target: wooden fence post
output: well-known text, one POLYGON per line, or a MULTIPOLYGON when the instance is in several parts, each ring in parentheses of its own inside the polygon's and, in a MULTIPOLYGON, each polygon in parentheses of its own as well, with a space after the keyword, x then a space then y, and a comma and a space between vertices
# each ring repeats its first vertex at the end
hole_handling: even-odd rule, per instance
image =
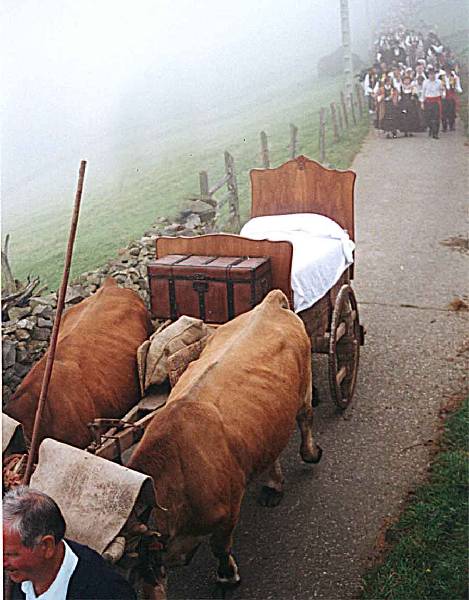
POLYGON ((360 84, 356 84, 356 94, 358 102, 359 112, 361 118, 362 118, 364 114, 363 95, 363 90, 360 84))
POLYGON ((208 172, 204 171, 199 172, 200 193, 201 199, 205 198, 209 198, 210 194, 209 195, 209 191, 208 172))
POLYGON ((230 225, 234 231, 239 232, 240 228, 239 200, 237 183, 234 165, 234 160, 232 156, 229 152, 225 151, 225 168, 227 179, 227 185, 229 194, 228 199, 229 212, 230 216, 229 221, 230 225))
POLYGON ((353 125, 357 125, 357 122, 355 110, 355 105, 354 100, 353 93, 350 93, 350 105, 352 117, 353 125))
POLYGON ((297 152, 297 141, 298 128, 294 124, 290 124, 290 143, 291 157, 293 160, 296 156, 297 152))
POLYGON ((340 94, 341 96, 341 103, 343 115, 345 126, 348 130, 349 126, 349 122, 348 117, 346 104, 345 100, 345 96, 343 91, 342 90, 340 94))
POLYGON ((333 139, 336 144, 339 140, 339 133, 337 119, 336 108, 335 101, 330 104, 331 113, 333 128, 333 139))
POLYGON ((340 134, 342 134, 344 130, 344 125, 343 121, 341 107, 339 103, 336 107, 337 108, 337 112, 339 127, 340 134))
POLYGON ((321 107, 319 117, 319 159, 321 163, 325 162, 325 109, 321 107))
POLYGON ((270 161, 268 145, 268 141, 266 133, 262 130, 260 134, 261 142, 261 157, 262 163, 264 168, 270 168, 270 161))

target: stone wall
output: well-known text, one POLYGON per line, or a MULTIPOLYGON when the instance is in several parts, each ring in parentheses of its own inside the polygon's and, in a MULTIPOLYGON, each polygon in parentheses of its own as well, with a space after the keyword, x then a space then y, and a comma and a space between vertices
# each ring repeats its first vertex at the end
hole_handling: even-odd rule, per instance
MULTIPOLYGON (((177 222, 171 223, 164 217, 159 218, 140 240, 130 242, 127 247, 120 250, 117 256, 98 269, 84 273, 74 280, 68 288, 65 300, 67 308, 79 302, 93 293, 99 288, 107 277, 113 276, 120 286, 136 290, 149 308, 149 290, 147 274, 147 263, 155 257, 155 240, 160 235, 197 235, 213 232, 214 210, 201 202, 199 207, 194 204, 190 208, 182 211, 177 222)), ((7 319, 2 324, 2 393, 3 403, 7 402, 16 388, 37 360, 41 358, 47 349, 51 335, 57 300, 56 292, 31 298, 24 306, 15 306, 8 311, 7 319)))

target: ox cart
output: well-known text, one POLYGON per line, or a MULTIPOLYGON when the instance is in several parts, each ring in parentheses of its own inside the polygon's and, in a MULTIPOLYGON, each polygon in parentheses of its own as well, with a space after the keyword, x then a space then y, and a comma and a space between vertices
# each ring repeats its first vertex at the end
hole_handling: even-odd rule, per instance
MULTIPOLYGON (((71 536, 89 545, 118 565, 131 582, 138 584, 144 571, 152 580, 160 565, 153 563, 152 551, 161 546, 160 535, 149 518, 157 503, 151 478, 126 468, 126 451, 139 442, 156 413, 164 406, 171 390, 182 371, 178 362, 172 368, 175 376, 146 396, 121 420, 97 419, 91 425, 94 441, 85 452, 49 439, 42 442, 32 484, 56 498, 70 524, 71 536), (84 524, 81 517, 85 512, 89 517, 84 524)), ((300 305, 295 287, 294 242, 288 239, 264 239, 263 232, 256 232, 262 239, 252 239, 252 229, 247 228, 241 235, 213 234, 195 237, 161 237, 156 240, 156 259, 171 255, 184 255, 270 258, 272 274, 272 288, 282 290, 301 318, 311 342, 312 352, 328 355, 330 393, 339 408, 345 409, 352 399, 356 382, 360 346, 365 339, 351 282, 353 278, 353 261, 340 270, 332 285, 308 306, 300 305)), ((252 194, 251 218, 293 215, 317 215, 331 220, 354 240, 354 172, 327 169, 302 155, 275 169, 251 170, 252 194)), ((16 485, 21 479, 25 446, 20 443, 19 424, 4 419, 7 442, 4 446, 4 455, 8 460, 4 474, 16 485)), ((204 349, 200 339, 196 344, 199 353, 204 349)), ((198 359, 195 354, 186 358, 186 363, 198 359)))
MULTIPOLYGON (((357 302, 351 283, 354 273, 353 261, 343 262, 341 271, 340 262, 335 266, 331 287, 320 291, 321 296, 312 303, 303 298, 297 303, 297 292, 294 288, 295 276, 294 252, 299 251, 288 234, 282 241, 282 233, 275 235, 273 239, 252 239, 248 236, 253 230, 248 224, 239 235, 223 234, 212 234, 194 237, 161 237, 156 240, 156 252, 157 260, 169 255, 195 255, 225 257, 270 257, 272 268, 272 287, 283 291, 303 321, 311 341, 312 352, 328 356, 329 385, 331 396, 340 409, 345 409, 352 400, 356 384, 360 347, 364 342, 364 328, 360 323, 357 302)), ((355 173, 326 168, 304 156, 300 156, 274 169, 255 169, 250 172, 252 191, 251 219, 258 221, 257 217, 286 216, 299 215, 298 220, 307 220, 307 215, 325 217, 338 225, 351 240, 355 241, 354 208, 354 195, 355 173)), ((311 253, 306 262, 324 261, 321 248, 334 237, 334 233, 320 234, 318 244, 311 251, 306 244, 305 252, 311 253), (320 250, 319 255, 315 256, 316 250, 320 250)), ((262 230, 254 228, 256 238, 268 237, 262 230)), ((159 298, 153 297, 152 307, 158 304, 159 298)), ((322 227, 324 223, 314 224, 313 228, 322 227)), ((309 276, 308 272, 301 274, 303 278, 309 276)), ((325 222, 326 228, 331 226, 330 222, 325 222)), ((332 253, 337 252, 337 248, 332 248, 332 253)), ((312 241, 309 236, 305 244, 312 241)))

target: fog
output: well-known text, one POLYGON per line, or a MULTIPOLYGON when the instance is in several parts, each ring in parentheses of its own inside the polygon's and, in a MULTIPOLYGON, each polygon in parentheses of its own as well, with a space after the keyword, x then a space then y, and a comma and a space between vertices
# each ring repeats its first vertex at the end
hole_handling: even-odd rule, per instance
POLYGON ((219 0, 82 0, 4 0, 1 11, 3 68, 2 123, 2 212, 6 222, 27 216, 32 202, 44 202, 44 191, 66 190, 81 158, 93 159, 95 170, 105 172, 118 167, 112 161, 131 136, 137 139, 151 126, 158 135, 176 123, 190 122, 217 110, 221 112, 264 90, 275 81, 288 79, 300 66, 314 75, 317 58, 337 48, 340 42, 339 3, 322 0, 298 0, 291 2, 275 0, 238 0, 234 2, 219 0))

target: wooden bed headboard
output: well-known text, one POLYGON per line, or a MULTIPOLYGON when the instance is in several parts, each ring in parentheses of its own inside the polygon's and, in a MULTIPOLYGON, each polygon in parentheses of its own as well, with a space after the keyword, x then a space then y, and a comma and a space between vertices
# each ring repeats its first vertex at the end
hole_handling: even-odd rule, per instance
POLYGON ((281 289, 287 296, 292 305, 293 299, 291 284, 291 268, 293 252, 293 245, 287 241, 254 240, 231 234, 209 234, 200 236, 188 237, 160 237, 156 239, 156 257, 160 258, 169 254, 181 254, 209 256, 232 256, 271 257, 273 289, 281 289))
POLYGON ((345 171, 327 168, 318 163, 304 156, 299 156, 276 168, 270 169, 254 169, 250 171, 252 194, 251 217, 286 214, 291 213, 317 213, 328 217, 335 221, 348 232, 350 237, 355 241, 354 216, 354 189, 356 174, 349 170, 345 171))

